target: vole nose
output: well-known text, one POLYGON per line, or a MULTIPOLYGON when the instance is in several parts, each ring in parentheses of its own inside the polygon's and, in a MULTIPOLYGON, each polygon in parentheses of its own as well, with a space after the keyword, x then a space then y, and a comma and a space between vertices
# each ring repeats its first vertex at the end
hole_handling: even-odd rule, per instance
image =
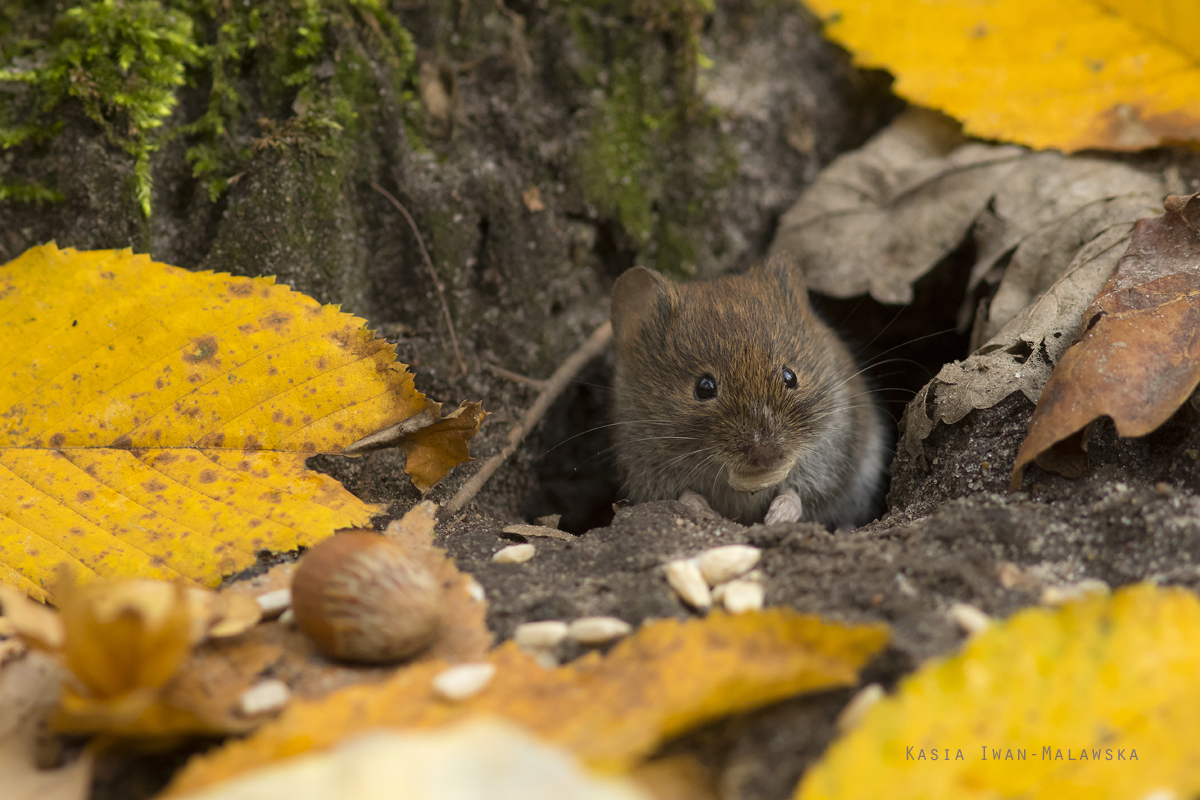
POLYGON ((763 468, 772 466, 778 462, 783 455, 782 447, 774 437, 769 436, 760 430, 754 430, 748 436, 746 441, 741 448, 741 454, 748 464, 754 467, 763 468))

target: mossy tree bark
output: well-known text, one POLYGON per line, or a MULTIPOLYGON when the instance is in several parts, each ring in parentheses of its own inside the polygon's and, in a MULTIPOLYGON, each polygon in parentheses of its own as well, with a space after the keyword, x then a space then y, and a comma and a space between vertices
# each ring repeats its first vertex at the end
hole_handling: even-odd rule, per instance
MULTIPOLYGON (((280 0, 243 4, 204 0, 93 0, 60 6, 23 0, 0 11, 0 260, 48 239, 75 248, 131 247, 177 265, 253 275, 270 274, 326 302, 339 302, 396 335, 445 332, 416 240, 401 215, 369 185, 375 181, 402 200, 422 231, 469 359, 494 358, 515 369, 544 373, 607 314, 599 299, 622 269, 639 262, 682 276, 742 267, 762 254, 777 217, 824 162, 870 133, 892 109, 883 80, 854 72, 796 3, 765 0, 590 0, 583 2, 280 0)), ((452 362, 445 347, 430 347, 424 365, 449 380, 452 362)))

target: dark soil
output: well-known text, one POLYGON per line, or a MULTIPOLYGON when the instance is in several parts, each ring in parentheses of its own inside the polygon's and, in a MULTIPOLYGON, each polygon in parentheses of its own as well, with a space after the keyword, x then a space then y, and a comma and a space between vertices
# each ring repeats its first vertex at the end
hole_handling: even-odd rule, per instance
MULTIPOLYGON (((28 157, 28 174, 58 185, 69 201, 47 209, 0 203, 0 261, 47 240, 78 248, 133 247, 185 267, 278 275, 298 289, 359 314, 398 345, 398 358, 414 368, 418 388, 453 407, 462 399, 480 400, 492 414, 471 446, 477 463, 459 466, 428 498, 443 503, 505 439, 537 392, 487 372, 485 363, 543 378, 607 316, 607 291, 620 271, 639 262, 698 276, 745 268, 765 253, 780 215, 833 157, 860 144, 900 109, 884 74, 856 71, 797 4, 726 0, 704 21, 699 46, 713 62, 702 100, 718 112, 689 124, 675 139, 650 146, 633 178, 663 189, 646 203, 658 220, 647 240, 617 204, 585 190, 589 152, 604 152, 596 119, 624 119, 608 84, 637 59, 649 91, 675 103, 679 41, 632 16, 627 3, 589 4, 588 25, 610 37, 595 49, 585 45, 562 3, 509 2, 525 20, 530 68, 524 69, 509 34, 513 22, 492 4, 432 2, 395 4, 426 59, 458 65, 452 120, 426 129, 424 148, 411 143, 397 107, 385 97, 372 112, 375 133, 335 159, 300 151, 264 151, 227 195, 210 204, 183 164, 181 146, 169 145, 156 158, 155 218, 147 224, 125 190, 133 165, 91 123, 68 107, 63 134, 28 157), (369 181, 400 195, 416 217, 447 295, 469 372, 459 375, 416 237, 369 181), (546 207, 535 213, 522 198, 534 186, 546 207)), ((918 664, 953 651, 964 638, 946 611, 962 601, 1000 618, 1039 601, 1043 587, 1092 577, 1114 586, 1145 580, 1200 586, 1200 411, 1186 405, 1165 428, 1139 441, 1119 441, 1109 425, 1096 425, 1089 442, 1090 473, 1074 482, 1029 468, 1022 492, 1007 494, 1008 476, 1032 409, 1020 393, 932 433, 920 458, 897 457, 883 518, 854 532, 831 532, 812 524, 743 527, 665 502, 612 510, 620 495, 606 432, 611 353, 588 367, 461 516, 439 526, 438 542, 486 588, 492 630, 503 639, 521 622, 606 614, 637 624, 649 618, 694 616, 667 587, 663 565, 717 544, 746 542, 762 549, 766 602, 845 621, 886 621, 894 638, 861 678, 890 686, 918 664), (502 527, 556 513, 576 540, 538 539, 536 558, 522 565, 495 565, 491 554, 515 540, 502 527)), ((725 800, 782 800, 831 739, 833 718, 853 693, 852 688, 789 701, 715 723, 664 748, 701 754, 725 800)), ((867 300, 824 302, 826 318, 860 347, 893 419, 943 362, 968 355, 954 319, 971 254, 958 252, 921 283, 912 307, 891 310, 867 300)), ((385 502, 396 517, 421 498, 403 473, 404 456, 390 449, 355 459, 323 455, 310 460, 367 501, 385 502)), ((169 758, 133 770, 112 766, 98 778, 97 797, 147 796, 146 781, 160 785, 176 762, 169 758)))

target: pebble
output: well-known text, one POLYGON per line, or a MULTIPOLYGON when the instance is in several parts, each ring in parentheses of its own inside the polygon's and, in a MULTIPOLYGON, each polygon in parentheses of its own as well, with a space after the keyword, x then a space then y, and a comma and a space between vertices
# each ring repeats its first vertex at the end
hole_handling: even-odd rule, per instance
POLYGON ((526 543, 512 545, 505 547, 498 551, 493 555, 492 560, 497 563, 503 563, 520 564, 528 561, 534 557, 536 551, 534 545, 526 543))
POLYGON ((740 580, 735 580, 722 585, 724 589, 721 601, 725 609, 731 614, 740 614, 749 611, 759 610, 763 609, 765 593, 762 585, 755 582, 740 580))
POLYGON ((496 672, 495 664, 488 663, 470 663, 450 667, 434 677, 432 683, 434 691, 441 698, 448 701, 460 701, 471 697, 483 691, 491 682, 496 672))
POLYGON ((292 605, 291 589, 285 588, 258 595, 255 599, 261 609, 263 621, 278 617, 292 605))
POLYGON ((709 586, 695 561, 691 560, 680 560, 671 562, 667 565, 666 572, 668 583, 682 601, 697 610, 706 610, 712 606, 712 600, 709 586))
POLYGON ((991 626, 991 617, 974 605, 963 603, 956 603, 949 608, 948 616, 969 636, 975 636, 988 630, 991 626))
POLYGON ((633 629, 630 624, 618 618, 609 616, 599 616, 582 618, 572 621, 568 627, 568 636, 575 641, 587 645, 600 645, 628 635, 633 629))
POLYGON ((284 682, 276 679, 270 679, 259 683, 246 690, 240 695, 238 700, 240 712, 246 716, 251 716, 280 709, 286 705, 290 699, 290 690, 284 682))
POLYGON ((863 688, 849 701, 836 718, 835 726, 839 733, 846 733, 859 725, 869 709, 886 695, 880 683, 872 683, 863 688))
POLYGON ((524 649, 547 649, 554 648, 568 636, 569 627, 566 622, 551 620, 525 623, 518 625, 514 631, 513 638, 517 645, 524 649))
POLYGON ((486 598, 486 593, 483 586, 473 577, 468 576, 466 584, 466 590, 469 596, 474 600, 478 602, 483 602, 486 598))
POLYGON ((747 572, 757 565, 761 557, 761 549, 745 545, 727 545, 712 548, 700 554, 696 560, 700 571, 709 586, 715 586, 729 581, 747 572))

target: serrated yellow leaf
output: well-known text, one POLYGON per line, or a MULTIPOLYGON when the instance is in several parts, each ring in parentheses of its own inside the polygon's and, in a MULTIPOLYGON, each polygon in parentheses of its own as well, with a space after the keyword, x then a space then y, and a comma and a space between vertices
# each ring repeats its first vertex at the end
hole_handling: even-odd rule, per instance
POLYGON ((438 406, 414 388, 412 375, 395 360, 394 347, 362 327, 364 321, 265 279, 190 272, 123 251, 74 252, 49 245, 32 249, 0 269, 0 580, 43 600, 60 567, 74 580, 127 577, 175 579, 214 587, 223 576, 253 564, 258 552, 309 546, 338 528, 365 525, 377 507, 360 502, 332 479, 305 469, 307 455, 334 452, 372 432, 438 406))
POLYGON ((1200 139, 1200 44, 1200 5, 1193 0, 1066 0, 1053 3, 1031 0, 804 0, 826 23, 826 34, 849 49, 860 66, 889 69, 896 77, 895 91, 912 102, 938 109, 962 121, 967 134, 1071 152, 1088 148, 1133 150, 1200 139))
POLYGON ((488 658, 498 669, 485 691, 455 704, 439 699, 432 689, 432 678, 447 667, 443 661, 420 664, 401 671, 382 685, 348 687, 316 702, 296 702, 278 719, 247 739, 193 760, 176 778, 165 794, 181 794, 301 753, 329 749, 343 739, 375 727, 433 728, 480 715, 499 717, 523 725, 544 741, 565 746, 592 767, 612 771, 628 770, 665 740, 713 719, 809 691, 854 684, 859 668, 887 642, 888 630, 881 625, 843 626, 784 609, 735 616, 715 613, 703 620, 650 622, 603 656, 595 653, 550 671, 510 642, 493 651, 488 658))
POLYGON ((833 744, 823 759, 806 774, 795 796, 799 800, 867 798, 973 799, 1016 798, 1056 800, 1152 797, 1159 790, 1174 798, 1200 795, 1200 615, 1200 597, 1183 589, 1140 585, 1054 610, 1032 609, 1019 613, 971 641, 962 653, 927 665, 901 683, 898 693, 873 706, 857 729, 833 744))

